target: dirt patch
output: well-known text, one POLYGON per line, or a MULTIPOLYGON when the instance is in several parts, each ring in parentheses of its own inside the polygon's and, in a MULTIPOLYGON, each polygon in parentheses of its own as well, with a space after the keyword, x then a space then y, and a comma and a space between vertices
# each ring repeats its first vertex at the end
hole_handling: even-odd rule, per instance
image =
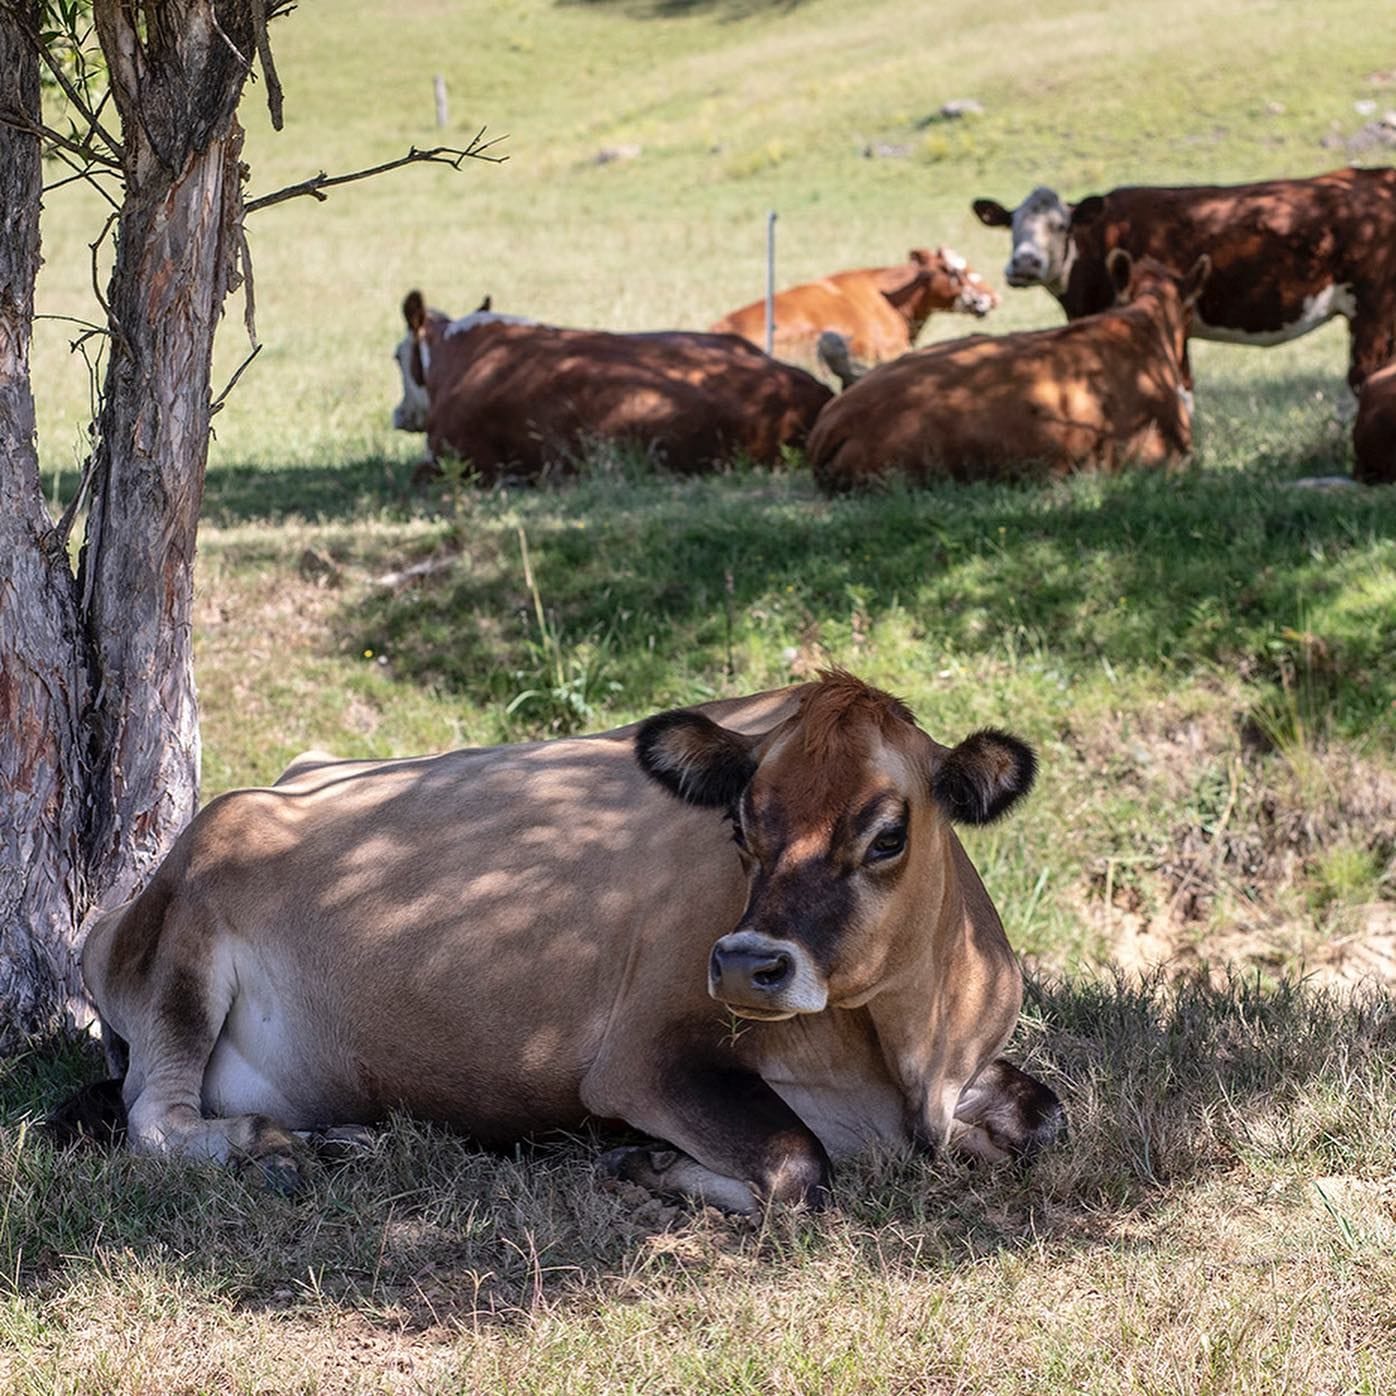
POLYGON ((1153 847, 1136 833, 1138 846, 1094 861, 1078 904, 1084 920, 1097 930, 1113 961, 1138 971, 1162 964, 1189 971, 1206 964, 1240 963, 1309 976, 1325 982, 1396 981, 1396 771, 1349 748, 1303 744, 1287 749, 1258 751, 1234 724, 1175 715, 1149 725, 1147 719, 1128 737, 1103 731, 1082 757, 1103 763, 1108 779, 1133 782, 1151 800, 1183 812, 1153 847))

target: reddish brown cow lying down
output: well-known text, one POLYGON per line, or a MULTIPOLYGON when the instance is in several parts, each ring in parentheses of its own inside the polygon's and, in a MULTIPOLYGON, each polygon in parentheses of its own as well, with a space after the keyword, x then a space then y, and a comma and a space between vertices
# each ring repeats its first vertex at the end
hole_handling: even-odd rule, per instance
POLYGON ((1396 483, 1396 362, 1386 366, 1366 379, 1359 394, 1358 407, 1353 436, 1354 450, 1354 477, 1358 482, 1368 484, 1396 483))
POLYGON ((493 320, 462 325, 427 309, 419 291, 408 295, 402 307, 413 342, 407 371, 426 390, 428 447, 433 456, 452 456, 467 462, 486 483, 507 475, 533 478, 572 468, 578 456, 596 442, 634 443, 672 470, 692 473, 716 468, 740 456, 759 463, 777 464, 783 447, 801 445, 830 391, 809 373, 775 361, 736 336, 675 332, 622 334, 493 320))
MULTIPOLYGON (((913 249, 906 264, 846 271, 781 291, 774 297, 774 351, 779 358, 814 363, 820 334, 831 330, 842 336, 855 363, 864 368, 896 357, 910 350, 927 319, 935 311, 963 312, 982 317, 998 304, 997 294, 952 250, 943 246, 935 250, 913 249)), ((765 344, 765 301, 761 299, 729 314, 710 327, 715 332, 739 334, 759 347, 765 344)))
POLYGON ((824 409, 806 448, 816 478, 826 490, 844 490, 896 472, 917 480, 952 478, 962 480, 1060 474, 1083 468, 1113 470, 1130 461, 1156 466, 1183 456, 1191 446, 1190 405, 1181 370, 1189 310, 1209 272, 1205 256, 1184 278, 1146 257, 1136 264, 1122 251, 1114 252, 1109 264, 1124 305, 1055 329, 947 342, 900 358, 867 374, 824 409))

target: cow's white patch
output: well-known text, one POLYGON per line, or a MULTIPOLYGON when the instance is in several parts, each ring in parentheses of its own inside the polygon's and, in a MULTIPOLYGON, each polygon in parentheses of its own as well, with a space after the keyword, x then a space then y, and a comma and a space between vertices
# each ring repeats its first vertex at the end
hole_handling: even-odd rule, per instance
POLYGON ((495 323, 531 325, 539 323, 526 317, 488 311, 477 311, 451 321, 443 332, 449 337, 465 333, 481 325, 495 323))
POLYGON ((948 248, 941 248, 941 255, 945 265, 951 272, 964 272, 968 265, 964 257, 948 248))
POLYGON ((392 423, 393 429, 420 432, 427 430, 429 401, 425 388, 414 380, 411 371, 412 336, 403 337, 396 347, 394 355, 399 367, 403 388, 403 399, 393 410, 392 423))
POLYGON ((1263 331, 1250 331, 1208 324, 1198 309, 1194 309, 1192 333, 1194 337, 1215 341, 1262 346, 1276 345, 1300 337, 1337 316, 1352 317, 1356 314, 1356 300, 1352 285, 1335 283, 1306 298, 1296 319, 1278 329, 1263 331))

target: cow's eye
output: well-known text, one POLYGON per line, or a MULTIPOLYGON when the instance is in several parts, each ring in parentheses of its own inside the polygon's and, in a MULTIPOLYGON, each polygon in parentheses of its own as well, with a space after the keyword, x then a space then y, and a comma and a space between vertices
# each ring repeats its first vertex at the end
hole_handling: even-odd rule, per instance
POLYGON ((904 826, 897 826, 883 831, 870 844, 865 858, 866 862, 872 863, 889 860, 902 852, 906 843, 906 830, 904 826))

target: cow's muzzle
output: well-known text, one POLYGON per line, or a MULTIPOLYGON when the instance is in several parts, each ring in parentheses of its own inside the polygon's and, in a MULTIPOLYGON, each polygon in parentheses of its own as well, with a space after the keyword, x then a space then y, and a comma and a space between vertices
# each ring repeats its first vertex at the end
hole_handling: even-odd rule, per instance
POLYGON ((709 994, 741 1016, 771 1020, 820 1011, 827 1005, 827 985, 806 952, 794 943, 749 930, 738 930, 718 940, 713 947, 708 966, 709 994))

